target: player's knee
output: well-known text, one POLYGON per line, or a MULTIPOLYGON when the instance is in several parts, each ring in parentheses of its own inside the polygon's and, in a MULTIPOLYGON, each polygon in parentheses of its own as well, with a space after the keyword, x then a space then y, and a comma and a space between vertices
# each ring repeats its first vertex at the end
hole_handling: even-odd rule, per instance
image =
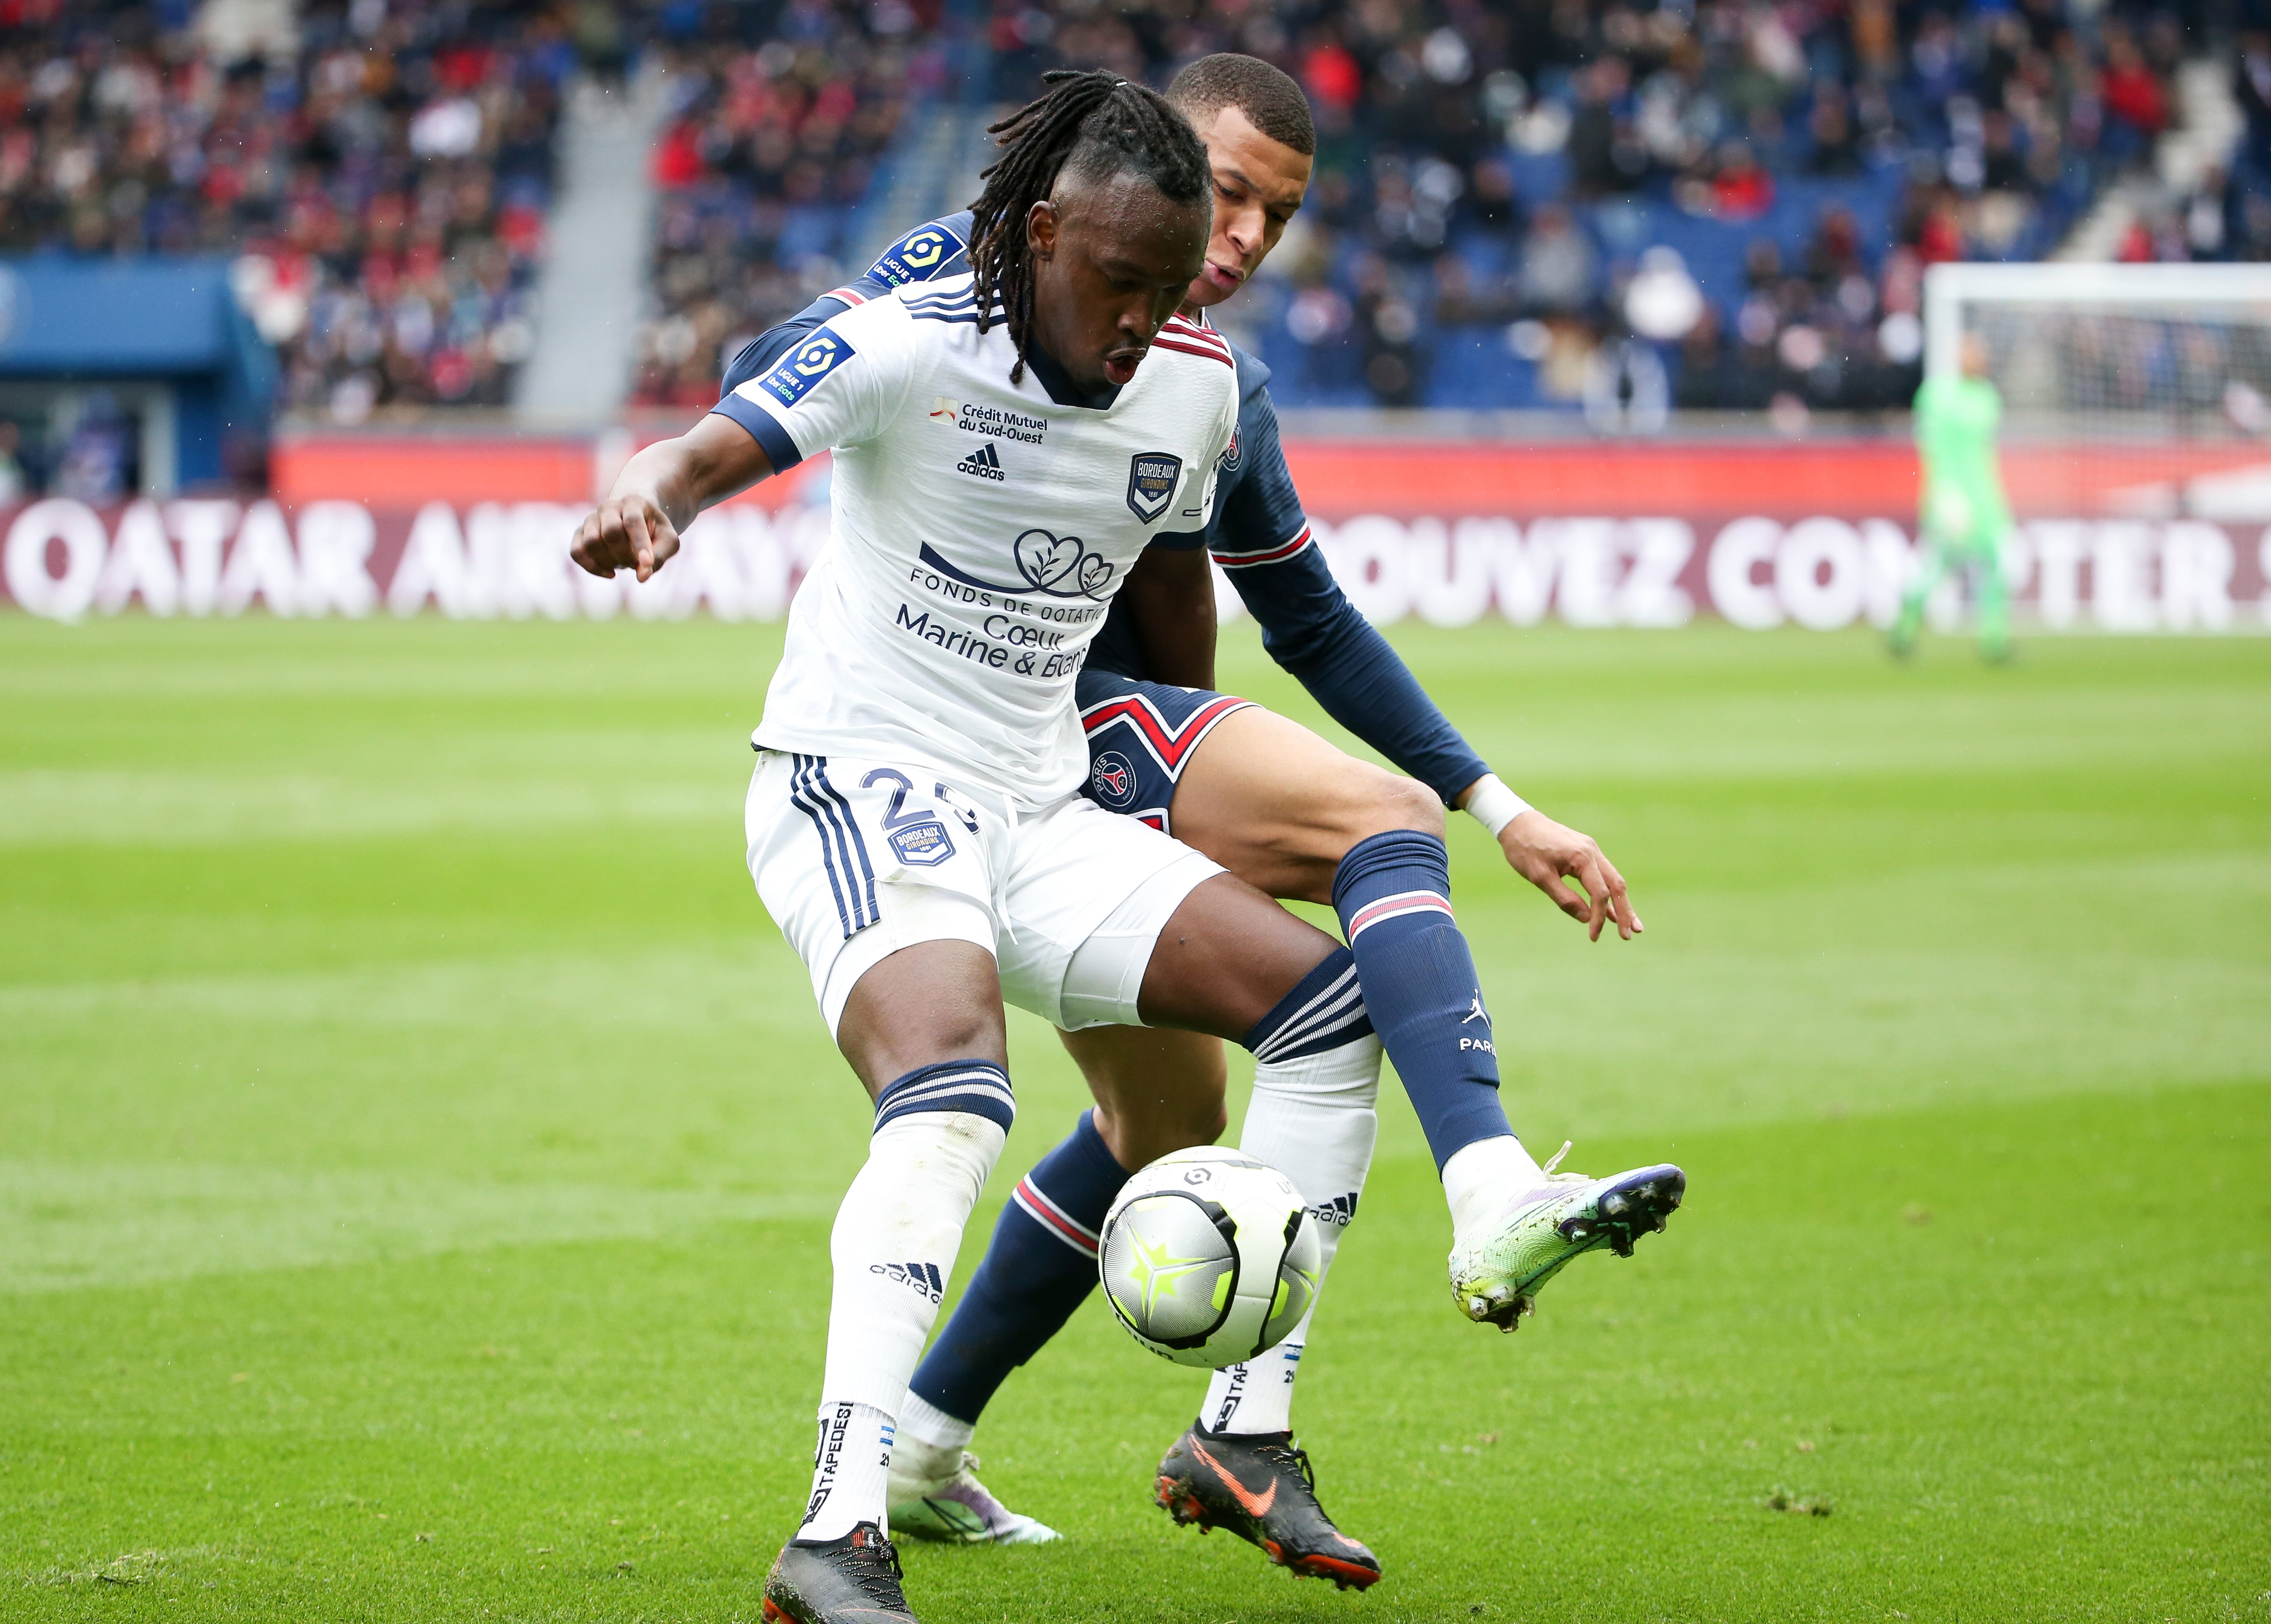
POLYGON ((1175 1143, 1162 1144, 1149 1160, 1174 1150, 1216 1144, 1225 1135, 1228 1125, 1227 1104, 1218 1099, 1209 1106, 1197 1106, 1184 1113, 1166 1136, 1175 1143))
POLYGON ((1348 804, 1342 818, 1351 846, 1374 834, 1407 831, 1442 837, 1446 829, 1444 808, 1433 791, 1417 780, 1374 769, 1352 780, 1349 786, 1348 804))
POLYGON ((1329 801, 1309 808, 1286 855, 1293 863, 1289 884, 1278 893, 1329 904, 1337 866, 1355 845, 1376 834, 1407 831, 1442 837, 1447 827, 1442 805, 1432 791, 1418 781, 1351 760, 1329 801))
POLYGON ((1217 1144, 1223 1136, 1228 1129, 1228 1114, 1225 1104, 1217 1102, 1211 1108, 1192 1113, 1180 1124, 1172 1136, 1177 1142, 1161 1149, 1156 1154, 1165 1154, 1170 1150, 1217 1144))
POLYGON ((948 1009, 936 1010, 927 1022, 852 1031, 839 1027, 839 1046, 873 1095, 910 1072, 949 1061, 1001 1061, 1006 1054, 1006 1034, 997 1011, 948 1009))

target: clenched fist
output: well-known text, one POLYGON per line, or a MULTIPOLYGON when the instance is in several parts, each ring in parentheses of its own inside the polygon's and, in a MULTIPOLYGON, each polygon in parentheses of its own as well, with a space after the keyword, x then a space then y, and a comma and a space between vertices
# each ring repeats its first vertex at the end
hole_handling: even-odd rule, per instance
POLYGON ((640 494, 610 496, 581 523, 570 551, 575 563, 595 576, 608 577, 622 568, 635 570, 638 582, 645 582, 680 549, 680 537, 669 517, 651 495, 640 494))

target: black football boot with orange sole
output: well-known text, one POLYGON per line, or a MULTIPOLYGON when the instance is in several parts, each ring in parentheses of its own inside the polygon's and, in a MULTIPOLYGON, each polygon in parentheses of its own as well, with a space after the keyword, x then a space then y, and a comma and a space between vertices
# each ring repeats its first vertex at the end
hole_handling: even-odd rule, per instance
POLYGON ((1379 1561, 1367 1547, 1339 1531, 1316 1499, 1314 1470, 1305 1451, 1293 1446, 1291 1434, 1242 1434, 1210 1433, 1195 1424, 1171 1449, 1159 1466, 1154 1499, 1180 1525, 1196 1524, 1203 1533, 1221 1526, 1262 1549, 1274 1562, 1299 1576, 1329 1580, 1341 1589, 1366 1589, 1381 1577, 1379 1561))
POLYGON ((895 1548, 875 1523, 860 1523, 842 1538, 824 1543, 793 1542, 783 1549, 767 1578, 761 1613, 766 1624, 917 1624, 901 1590, 901 1568, 895 1548))

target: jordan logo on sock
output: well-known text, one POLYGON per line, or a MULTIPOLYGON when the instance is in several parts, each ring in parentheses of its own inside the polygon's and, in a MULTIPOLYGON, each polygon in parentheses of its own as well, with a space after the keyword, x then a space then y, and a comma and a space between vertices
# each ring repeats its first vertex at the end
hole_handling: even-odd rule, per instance
POLYGON ((870 1264, 870 1272, 911 1286, 934 1304, 942 1301, 942 1274, 936 1265, 920 1262, 912 1262, 905 1263, 870 1264))
POLYGON ((1490 1022, 1490 1017, 1481 1001, 1478 988, 1473 996, 1470 1012, 1460 1021, 1463 1024, 1479 1019, 1488 1025, 1490 1022))

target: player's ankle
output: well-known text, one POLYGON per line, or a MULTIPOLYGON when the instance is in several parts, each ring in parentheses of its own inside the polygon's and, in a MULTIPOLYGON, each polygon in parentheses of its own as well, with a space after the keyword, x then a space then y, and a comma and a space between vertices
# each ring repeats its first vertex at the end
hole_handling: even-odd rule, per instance
POLYGON ((973 1438, 975 1423, 953 1415, 910 1389, 898 1419, 896 1434, 897 1442, 915 1442, 930 1449, 957 1449, 966 1448, 973 1438))
POLYGON ((1515 1136, 1506 1134, 1475 1140, 1453 1154, 1443 1165, 1441 1175, 1445 1196, 1456 1228, 1468 1223, 1495 1200, 1546 1183, 1543 1170, 1515 1136))

